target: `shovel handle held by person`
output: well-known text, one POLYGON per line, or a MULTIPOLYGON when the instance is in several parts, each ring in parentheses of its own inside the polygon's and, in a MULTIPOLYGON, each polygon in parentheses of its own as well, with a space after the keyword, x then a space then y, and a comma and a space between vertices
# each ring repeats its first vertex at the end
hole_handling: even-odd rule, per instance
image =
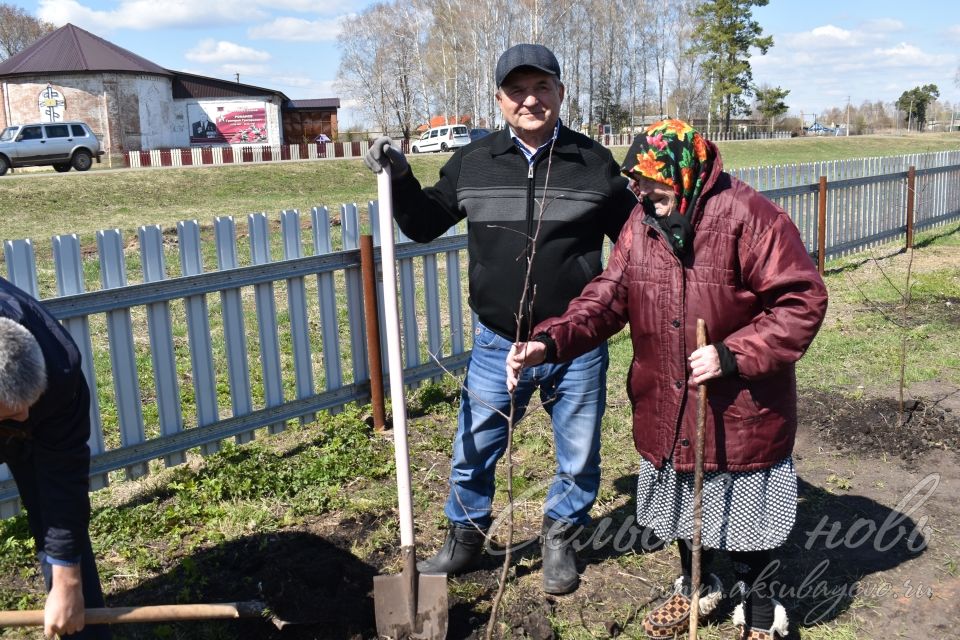
MULTIPOLYGON (((703 487, 705 440, 707 404, 707 391, 706 382, 698 384, 698 392, 694 472, 693 531, 691 573, 691 605, 689 621, 689 640, 696 640, 699 610, 699 595, 701 580, 701 552, 703 487)), ((701 318, 697 319, 697 349, 707 346, 707 331, 706 322, 701 318)))
POLYGON ((385 163, 378 175, 378 206, 383 276, 383 317, 386 336, 396 464, 402 571, 399 576, 374 576, 374 606, 378 633, 382 636, 412 638, 430 640, 443 640, 447 634, 448 612, 448 598, 445 574, 435 575, 419 574, 416 565, 416 556, 403 375, 403 364, 401 358, 399 309, 398 303, 392 205, 391 163, 385 163))
MULTIPOLYGON (((197 604, 154 605, 144 606, 96 608, 85 609, 85 624, 106 624, 196 620, 231 619, 263 616, 268 610, 265 602, 255 601, 242 602, 197 604)), ((44 626, 44 610, 23 610, 21 611, 0 611, 0 627, 44 626)))

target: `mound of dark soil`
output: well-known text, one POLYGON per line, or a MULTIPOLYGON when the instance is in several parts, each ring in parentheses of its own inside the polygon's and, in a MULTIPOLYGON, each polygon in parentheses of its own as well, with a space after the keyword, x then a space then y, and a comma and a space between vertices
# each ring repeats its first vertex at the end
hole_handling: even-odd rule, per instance
POLYGON ((850 399, 837 394, 821 392, 804 392, 799 403, 799 422, 813 434, 823 438, 840 449, 862 456, 896 456, 908 463, 913 463, 924 453, 933 449, 946 449, 955 451, 960 449, 960 416, 949 407, 941 407, 936 402, 922 398, 906 401, 901 417, 898 400, 891 398, 870 398, 850 399))
MULTIPOLYGON (((223 626, 232 637, 243 638, 302 640, 321 638, 357 639, 376 637, 373 604, 370 594, 377 569, 359 560, 348 551, 349 543, 342 539, 327 539, 305 531, 271 533, 243 538, 190 555, 162 576, 111 598, 111 605, 177 602, 263 601, 268 607, 265 617, 226 622, 208 623, 223 626), (271 616, 296 624, 279 630, 269 621, 271 616)), ((125 625, 116 635, 123 638, 154 638, 150 625, 125 625)), ((182 637, 200 636, 191 632, 191 625, 203 623, 176 623, 182 637)))

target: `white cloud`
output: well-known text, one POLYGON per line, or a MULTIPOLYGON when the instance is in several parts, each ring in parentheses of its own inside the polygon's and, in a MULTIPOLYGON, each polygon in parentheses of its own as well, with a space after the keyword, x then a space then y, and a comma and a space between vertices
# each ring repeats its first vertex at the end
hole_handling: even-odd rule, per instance
POLYGON ((336 19, 318 20, 308 20, 292 17, 279 17, 270 22, 252 27, 248 30, 248 36, 253 39, 263 39, 310 42, 333 41, 339 36, 341 21, 336 19))
POLYGON ((781 38, 775 38, 776 45, 782 43, 786 48, 814 50, 821 49, 850 48, 862 45, 864 39, 863 34, 831 25, 823 25, 806 32, 786 34, 781 38))
POLYGON ((951 25, 946 31, 947 36, 950 41, 956 42, 960 42, 960 25, 951 25))
POLYGON ((219 72, 233 80, 238 73, 240 77, 239 82, 260 86, 264 84, 252 76, 262 76, 269 73, 269 67, 264 65, 240 63, 224 63, 219 66, 219 72))
POLYGON ((946 54, 930 54, 913 45, 902 42, 892 47, 883 49, 882 48, 874 49, 870 56, 880 67, 909 67, 914 69, 919 68, 933 67, 950 64, 954 56, 946 54))
POLYGON ((69 22, 98 33, 106 33, 118 29, 152 30, 170 27, 193 28, 201 29, 216 25, 244 23, 263 19, 266 15, 264 11, 252 4, 229 2, 225 0, 206 0, 202 2, 193 2, 185 0, 122 0, 116 9, 106 11, 94 9, 73 0, 40 0, 37 13, 39 18, 60 26, 69 22))
POLYGON ((352 0, 260 0, 255 3, 265 8, 274 9, 290 10, 329 16, 343 14, 354 11, 356 3, 352 0))
POLYGON ((310 99, 339 97, 343 106, 345 98, 334 86, 336 80, 320 80, 307 76, 283 76, 267 74, 261 78, 260 85, 277 89, 282 91, 292 99, 310 99))
POLYGON ((192 49, 183 54, 189 61, 211 64, 219 64, 235 62, 246 64, 253 62, 264 62, 270 60, 271 56, 268 52, 258 50, 226 41, 216 41, 212 39, 206 39, 201 41, 192 49))
POLYGON ((903 31, 905 27, 904 23, 898 19, 888 18, 879 18, 866 21, 861 25, 863 30, 873 33, 894 33, 903 31))
POLYGON ((304 76, 271 76, 270 79, 271 85, 281 85, 291 87, 296 87, 301 88, 312 87, 318 83, 311 78, 304 76))

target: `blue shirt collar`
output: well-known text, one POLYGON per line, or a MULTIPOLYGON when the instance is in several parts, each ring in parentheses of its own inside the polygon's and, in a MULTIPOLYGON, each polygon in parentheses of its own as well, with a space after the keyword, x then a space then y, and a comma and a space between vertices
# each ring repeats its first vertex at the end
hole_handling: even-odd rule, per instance
POLYGON ((551 138, 535 150, 531 151, 518 137, 512 127, 509 127, 511 138, 514 143, 525 156, 529 165, 532 165, 535 159, 543 149, 552 144, 557 138, 561 122, 559 117, 553 131, 551 138))

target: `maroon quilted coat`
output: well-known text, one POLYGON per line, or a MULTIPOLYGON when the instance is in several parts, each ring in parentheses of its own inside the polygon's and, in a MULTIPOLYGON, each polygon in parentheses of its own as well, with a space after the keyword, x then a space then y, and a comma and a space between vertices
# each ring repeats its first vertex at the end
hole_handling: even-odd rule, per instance
POLYGON ((819 329, 827 307, 827 290, 804 246, 796 228, 785 212, 751 187, 722 171, 722 162, 714 144, 707 143, 716 159, 691 221, 694 229, 693 250, 680 259, 674 254, 658 224, 638 204, 621 233, 604 272, 587 285, 562 316, 541 322, 531 335, 546 332, 556 344, 556 361, 566 361, 595 347, 629 323, 634 352, 626 387, 633 406, 634 443, 641 455, 659 468, 669 458, 678 471, 693 470, 697 391, 688 370, 687 357, 696 347, 696 318, 706 320, 710 342, 722 341, 736 357, 739 374, 708 381, 705 470, 749 471, 768 467, 792 453, 796 429, 796 385, 794 363, 802 356, 819 329))

